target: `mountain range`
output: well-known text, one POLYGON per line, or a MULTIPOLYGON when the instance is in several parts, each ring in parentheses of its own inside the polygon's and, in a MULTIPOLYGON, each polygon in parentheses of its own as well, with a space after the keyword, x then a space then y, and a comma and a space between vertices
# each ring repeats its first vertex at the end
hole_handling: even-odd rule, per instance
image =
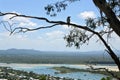
MULTIPOLYGON (((82 52, 68 52, 60 51, 62 52, 52 51, 41 51, 29 49, 10 49, 6 50, 0 50, 0 63, 44 63, 44 64, 48 63, 51 64, 49 63, 54 64, 76 64, 91 63, 96 63, 103 64, 114 63, 110 56, 106 53, 108 52, 102 51, 98 51, 82 52)), ((119 57, 120 55, 119 53, 118 53, 117 54, 119 57)), ((116 51, 119 52, 120 52, 120 51, 116 51)))

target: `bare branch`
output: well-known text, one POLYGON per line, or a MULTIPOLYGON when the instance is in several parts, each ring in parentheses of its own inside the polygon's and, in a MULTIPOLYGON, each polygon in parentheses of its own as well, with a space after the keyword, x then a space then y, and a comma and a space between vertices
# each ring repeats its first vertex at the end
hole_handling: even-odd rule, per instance
POLYGON ((14 26, 14 24, 16 24, 16 23, 10 24, 8 21, 1 21, 0 24, 3 24, 4 27, 8 31, 11 32, 12 31, 12 26, 14 26), (6 25, 6 24, 8 24, 6 25), (8 25, 8 27, 7 26, 8 25), (9 27, 9 28, 8 27, 9 27))
MULTIPOLYGON (((69 25, 74 27, 82 29, 90 32, 98 36, 98 37, 103 43, 109 52, 108 53, 114 61, 118 67, 120 71, 120 61, 117 56, 113 51, 111 48, 104 39, 99 32, 97 32, 93 30, 86 26, 83 26, 72 23, 69 23, 69 25)), ((9 14, 14 15, 16 15, 11 18, 12 19, 16 17, 22 17, 35 19, 44 21, 51 24, 54 24, 50 26, 46 26, 47 29, 48 28, 53 27, 59 25, 68 25, 68 23, 67 22, 59 21, 51 21, 46 18, 42 17, 30 16, 22 15, 15 13, 1 13, 0 11, 0 16, 4 16, 9 14)), ((36 30, 40 29, 44 29, 45 27, 39 27, 34 29, 24 28, 22 27, 19 27, 15 28, 15 29, 11 31, 11 34, 17 30, 20 30, 17 32, 23 32, 36 30)))
POLYGON ((42 17, 31 16, 16 14, 18 13, 13 13, 7 12, 9 13, 0 13, 0 16, 11 15, 12 15, 14 16, 9 19, 12 19, 16 17, 20 17, 29 18, 40 20, 41 20, 45 21, 49 23, 59 23, 63 24, 65 22, 59 21, 51 21, 46 18, 42 17))
POLYGON ((10 33, 11 36, 13 33, 18 33, 23 32, 24 33, 28 31, 33 31, 41 29, 51 28, 57 25, 60 25, 58 24, 52 24, 54 25, 44 27, 40 27, 31 29, 30 28, 22 27, 17 27, 13 29, 10 33), (14 32, 17 30, 18 30, 18 32, 14 32))
MULTIPOLYGON (((11 19, 15 18, 15 17, 25 17, 25 18, 32 18, 32 19, 37 19, 38 20, 46 21, 47 22, 52 24, 57 24, 57 25, 68 25, 68 23, 67 22, 63 22, 63 21, 50 21, 50 20, 48 20, 47 18, 44 18, 44 17, 36 17, 36 16, 26 16, 26 15, 21 15, 16 13, 0 13, 0 16, 5 16, 5 15, 16 15, 10 18, 11 19)), ((69 23, 69 25, 73 26, 78 28, 80 28, 84 30, 86 30, 90 32, 93 32, 94 31, 87 27, 87 26, 81 26, 81 25, 78 25, 73 23, 69 23)), ((37 30, 42 28, 39 28, 37 30)), ((56 26, 56 25, 55 25, 56 26)), ((35 30, 36 30, 36 29, 35 30)))
MULTIPOLYGON (((5 24, 5 21, 1 21, 0 24, 4 24, 3 25, 6 30, 10 32, 10 31, 5 24)), ((9 27, 11 27, 10 24, 9 27)))

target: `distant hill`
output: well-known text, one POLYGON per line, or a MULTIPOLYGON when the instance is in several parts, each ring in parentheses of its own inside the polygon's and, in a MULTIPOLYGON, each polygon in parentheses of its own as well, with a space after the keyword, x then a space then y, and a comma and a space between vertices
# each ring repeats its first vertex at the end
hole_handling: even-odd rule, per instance
MULTIPOLYGON (((9 49, 7 50, 0 50, 0 63, 44 63, 59 64, 74 64, 89 63, 99 63, 104 64, 113 63, 113 61, 108 54, 103 51, 99 51, 83 52, 62 52, 46 51, 31 50, 27 49, 9 49)), ((119 57, 120 55, 120 54, 118 55, 119 57)))

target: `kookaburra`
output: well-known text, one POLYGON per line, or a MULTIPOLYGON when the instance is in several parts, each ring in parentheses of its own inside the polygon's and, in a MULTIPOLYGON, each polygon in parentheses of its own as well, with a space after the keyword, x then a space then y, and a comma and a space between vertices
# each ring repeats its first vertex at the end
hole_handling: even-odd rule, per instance
POLYGON ((70 22, 70 16, 67 17, 67 23, 69 28, 70 22))

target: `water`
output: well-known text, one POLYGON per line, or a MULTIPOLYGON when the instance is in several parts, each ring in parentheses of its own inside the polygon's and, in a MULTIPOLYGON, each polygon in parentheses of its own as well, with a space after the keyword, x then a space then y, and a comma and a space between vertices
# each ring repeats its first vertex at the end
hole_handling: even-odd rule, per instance
POLYGON ((107 77, 107 76, 100 74, 85 72, 75 72, 63 74, 55 74, 55 72, 59 72, 53 69, 50 69, 55 66, 60 66, 58 67, 63 66, 75 68, 88 68, 86 67, 81 66, 83 65, 79 66, 81 65, 78 66, 74 65, 60 64, 59 64, 54 65, 56 64, 51 65, 43 65, 31 66, 33 65, 27 66, 18 66, 20 65, 16 66, 10 66, 15 69, 20 70, 29 71, 27 72, 33 71, 34 73, 41 74, 48 74, 46 75, 50 74, 52 76, 61 77, 65 77, 77 79, 86 80, 99 80, 103 77, 107 77))

